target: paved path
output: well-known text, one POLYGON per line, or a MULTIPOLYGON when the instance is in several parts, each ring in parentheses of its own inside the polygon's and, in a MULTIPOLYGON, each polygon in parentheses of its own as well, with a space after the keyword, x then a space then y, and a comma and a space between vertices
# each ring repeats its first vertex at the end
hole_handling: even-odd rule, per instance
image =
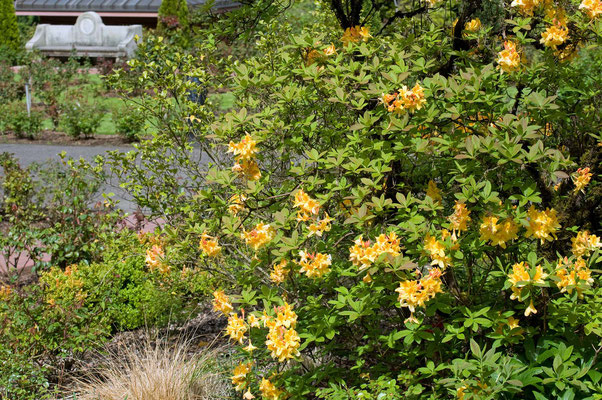
MULTIPOLYGON (((23 167, 27 166, 35 162, 42 163, 53 160, 60 161, 58 154, 64 151, 68 158, 83 158, 88 161, 92 161, 97 155, 104 155, 107 151, 118 150, 125 152, 133 149, 129 146, 86 146, 64 145, 24 144, 0 144, 0 153, 5 152, 13 153, 23 167)), ((136 210, 135 204, 130 201, 125 193, 121 188, 107 185, 102 188, 102 192, 111 192, 115 193, 115 198, 120 201, 120 208, 129 213, 131 213, 136 210)), ((99 194, 98 198, 100 201, 103 197, 99 194)))

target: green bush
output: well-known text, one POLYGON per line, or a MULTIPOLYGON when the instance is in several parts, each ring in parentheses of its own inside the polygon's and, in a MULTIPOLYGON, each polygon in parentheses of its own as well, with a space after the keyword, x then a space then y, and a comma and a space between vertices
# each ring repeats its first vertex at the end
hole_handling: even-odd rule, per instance
POLYGON ((4 62, 0 62, 0 105, 23 99, 25 93, 24 82, 21 80, 16 79, 15 73, 11 69, 10 65, 4 62))
POLYGON ((140 141, 145 125, 145 120, 143 115, 132 110, 126 110, 119 114, 113 114, 113 119, 116 127, 117 133, 124 137, 129 142, 135 142, 140 141))
POLYGON ((4 115, 3 122, 5 131, 12 131, 17 137, 33 139, 41 132, 42 128, 43 116, 40 112, 32 110, 28 114, 25 103, 21 101, 16 101, 2 107, 2 111, 4 115))
POLYGON ((97 131, 100 126, 102 118, 104 117, 104 112, 96 107, 98 106, 80 96, 68 101, 61 107, 63 111, 61 118, 61 125, 67 134, 76 139, 82 137, 87 138, 93 136, 97 131))
POLYGON ((15 13, 14 3, 10 0, 0 0, 0 61, 4 61, 7 57, 11 62, 10 57, 14 60, 19 53, 23 51, 21 47, 22 45, 19 33, 16 14, 15 13))

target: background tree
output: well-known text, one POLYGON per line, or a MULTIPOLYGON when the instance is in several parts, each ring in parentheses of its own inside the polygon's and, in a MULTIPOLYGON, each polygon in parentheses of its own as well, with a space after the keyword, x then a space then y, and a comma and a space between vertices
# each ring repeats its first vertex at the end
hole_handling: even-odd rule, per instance
POLYGON ((158 11, 159 18, 158 27, 160 31, 165 31, 166 28, 184 27, 188 26, 188 22, 189 12, 186 0, 163 0, 158 11))
MULTIPOLYGON (((13 1, 11 0, 0 0, 0 49, 9 49, 11 51, 15 52, 19 50, 21 46, 16 16, 13 1)), ((5 51, 0 50, 0 54, 5 51)))

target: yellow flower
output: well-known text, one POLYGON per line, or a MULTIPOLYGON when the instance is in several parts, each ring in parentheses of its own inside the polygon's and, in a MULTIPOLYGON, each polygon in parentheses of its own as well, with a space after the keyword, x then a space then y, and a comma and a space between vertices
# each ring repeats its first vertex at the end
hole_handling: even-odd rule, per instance
POLYGON ((463 29, 467 32, 472 33, 478 32, 481 29, 482 25, 480 20, 479 18, 475 18, 465 24, 465 28, 463 29))
POLYGON ((245 240, 246 244, 252 247, 255 251, 262 247, 271 241, 275 236, 275 229, 268 224, 258 223, 254 229, 248 232, 243 230, 241 237, 245 240))
POLYGON ((331 45, 327 47, 324 51, 324 53, 326 56, 330 56, 336 54, 336 49, 334 45, 334 44, 331 43, 331 45))
POLYGON ((602 1, 600 0, 583 0, 579 6, 579 9, 583 9, 587 15, 591 18, 595 18, 599 15, 602 14, 602 1))
POLYGON ((228 324, 226 328, 226 334, 229 335, 231 340, 238 341, 242 345, 245 338, 245 334, 247 330, 244 319, 237 316, 237 314, 231 314, 228 319, 228 324))
POLYGON ((250 339, 249 340, 248 345, 242 349, 245 351, 251 353, 256 349, 257 349, 257 347, 253 345, 250 339))
POLYGON ((440 203, 442 200, 441 192, 438 188, 436 183, 432 180, 431 179, 428 183, 427 191, 426 192, 426 196, 430 197, 433 201, 435 203, 440 203))
POLYGON ((259 320, 255 315, 251 314, 249 314, 247 318, 247 322, 250 327, 259 328, 260 326, 259 320))
POLYGON ((520 69, 521 57, 519 53, 516 48, 516 43, 509 41, 504 41, 504 49, 498 53, 498 57, 497 61, 499 65, 503 72, 507 72, 509 73, 520 69))
POLYGON ((380 234, 374 245, 370 246, 370 241, 364 241, 361 235, 350 249, 350 253, 349 260, 352 261, 353 265, 358 266, 360 271, 369 267, 383 254, 388 254, 389 258, 397 257, 401 254, 400 245, 400 241, 395 232, 391 232, 388 234, 380 234))
POLYGON ((253 400, 255 397, 251 392, 249 388, 243 395, 243 399, 246 400, 253 400))
POLYGON ((535 8, 540 4, 540 0, 515 0, 511 3, 511 7, 518 7, 521 13, 525 15, 532 15, 535 8))
POLYGON ((237 162, 232 168, 232 171, 236 173, 241 177, 253 181, 261 179, 261 173, 258 165, 255 160, 245 160, 240 163, 237 162))
POLYGON ((246 134, 239 143, 231 142, 229 144, 228 153, 232 152, 238 161, 247 161, 251 160, 257 151, 256 142, 250 135, 246 134))
POLYGON ((200 248, 203 252, 205 254, 210 257, 214 257, 218 255, 221 251, 221 246, 219 246, 217 239, 210 236, 205 232, 201 236, 200 244, 200 248))
POLYGON ((483 218, 483 220, 480 226, 480 239, 484 241, 491 241, 492 245, 498 245, 503 248, 506 248, 506 242, 516 239, 519 227, 510 217, 498 225, 498 218, 494 216, 488 216, 483 218))
POLYGON ((287 276, 289 272, 286 268, 286 267, 288 263, 286 259, 281 259, 280 263, 276 264, 273 266, 273 270, 270 274, 270 280, 275 283, 278 284, 283 283, 286 279, 287 276))
POLYGON ((230 314, 233 310, 232 304, 229 299, 225 294, 223 290, 213 291, 214 300, 213 301, 213 306, 215 311, 220 311, 226 315, 230 314))
POLYGON ((303 250, 298 254, 301 258, 297 263, 302 267, 300 270, 301 273, 305 273, 309 278, 318 278, 324 275, 329 272, 329 267, 332 262, 331 256, 326 254, 318 253, 309 253, 303 250))
POLYGON ((558 26, 552 25, 547 28, 541 35, 540 43, 544 44, 546 47, 550 47, 554 49, 566 41, 568 37, 568 28, 562 25, 558 26))
POLYGON ((454 207, 454 213, 450 216, 448 218, 450 222, 450 227, 452 230, 454 237, 456 231, 461 232, 467 230, 467 224, 472 220, 469 216, 470 212, 466 207, 465 203, 459 203, 457 200, 454 207))
POLYGON ((445 248, 444 244, 436 239, 437 238, 428 234, 425 238, 424 250, 428 253, 432 260, 431 265, 439 265, 440 268, 445 269, 445 267, 451 263, 451 258, 445 255, 445 248))
POLYGON ((299 355, 298 349, 300 344, 300 338, 294 328, 287 329, 282 326, 277 326, 269 330, 266 342, 267 349, 271 352, 271 356, 281 362, 295 357, 299 355))
POLYGON ((556 269, 556 276, 558 280, 556 283, 561 293, 565 292, 572 293, 573 287, 577 290, 579 297, 582 297, 583 290, 591 287, 594 281, 591 276, 591 272, 583 259, 579 257, 572 264, 566 257, 562 260, 560 260, 556 269))
POLYGON ((233 215, 238 215, 236 214, 244 209, 244 203, 247 199, 245 195, 243 194, 234 194, 234 195, 230 197, 229 202, 228 211, 233 215))
POLYGON ((557 219, 556 211, 553 209, 547 209, 544 211, 537 211, 532 204, 527 213, 527 219, 529 224, 527 227, 526 237, 534 236, 535 238, 540 239, 542 243, 546 240, 551 241, 556 238, 555 232, 560 226, 557 219))
POLYGON ((341 39, 345 47, 350 43, 356 43, 360 41, 366 41, 372 37, 369 32, 369 27, 365 26, 364 27, 357 26, 351 27, 346 29, 341 39))
POLYGON ((309 195, 300 188, 295 194, 293 207, 300 208, 300 211, 297 218, 298 221, 305 221, 309 219, 309 215, 317 215, 319 211, 320 205, 317 201, 309 197, 309 195))
POLYGON ((249 362, 247 363, 241 363, 233 370, 232 383, 235 387, 235 391, 240 391, 247 387, 247 376, 251 370, 253 362, 249 362))
POLYGON ((411 111, 420 110, 426 103, 426 101, 423 89, 417 82, 414 87, 409 91, 405 84, 399 92, 399 96, 403 104, 403 108, 411 111))
POLYGON ((534 306, 533 301, 531 298, 529 306, 525 309, 524 315, 527 317, 532 314, 536 314, 537 313, 537 309, 534 306))
POLYGON ((400 282, 400 286, 395 290, 399 294, 398 299, 400 303, 400 307, 406 307, 411 311, 411 316, 405 321, 417 322, 414 316, 415 308, 419 306, 423 308, 427 301, 436 296, 436 294, 442 292, 442 286, 441 277, 442 273, 440 269, 435 267, 430 270, 428 275, 419 280, 411 280, 400 282))
POLYGON ((275 387, 275 386, 269 379, 262 378, 259 388, 264 399, 273 400, 278 400, 280 396, 281 396, 283 392, 275 387))
POLYGON ((577 192, 581 191, 585 193, 584 189, 589 183, 592 177, 589 166, 585 168, 580 168, 573 174, 572 179, 575 185, 574 191, 577 192))
POLYGON ((11 286, 3 285, 0 287, 0 300, 6 301, 7 300, 8 300, 12 292, 11 286))
POLYGON ((519 322, 520 322, 519 320, 514 318, 515 317, 509 317, 507 321, 507 324, 511 330, 516 328, 520 327, 519 322))
POLYGON ((321 237, 324 231, 330 231, 331 227, 330 223, 334 220, 327 215, 329 214, 325 214, 323 218, 317 221, 317 223, 312 223, 308 228, 309 230, 308 237, 315 235, 321 237))
POLYGON ((589 256, 591 252, 598 248, 602 248, 602 243, 600 242, 600 238, 595 235, 591 235, 588 231, 579 231, 577 236, 571 239, 572 243, 572 252, 575 257, 589 256))
POLYGON ((161 273, 166 273, 170 271, 170 267, 164 260, 165 254, 160 245, 154 245, 149 249, 147 251, 145 260, 147 265, 151 271, 157 269, 161 273))

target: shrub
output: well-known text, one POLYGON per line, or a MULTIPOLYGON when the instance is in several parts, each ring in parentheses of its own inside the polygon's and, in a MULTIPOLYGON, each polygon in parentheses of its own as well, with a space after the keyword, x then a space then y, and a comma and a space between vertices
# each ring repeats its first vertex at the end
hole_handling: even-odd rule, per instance
POLYGON ((16 79, 15 74, 8 63, 0 62, 0 105, 12 102, 18 100, 22 100, 25 93, 24 86, 24 82, 16 79))
POLYGON ((186 0, 166 0, 162 1, 158 11, 158 15, 159 19, 158 28, 159 31, 171 30, 178 27, 186 27, 188 24, 188 5, 186 0))
POLYGON ((80 96, 80 97, 66 102, 63 107, 63 114, 61 118, 61 123, 66 132, 72 137, 76 139, 82 137, 87 138, 93 136, 100 126, 104 113, 102 110, 98 109, 96 105, 80 96))
POLYGON ((21 41, 19 35, 18 25, 13 2, 9 0, 2 0, 0 3, 0 49, 2 54, 7 51, 12 52, 18 52, 21 48, 21 41))
POLYGON ((113 118, 118 133, 122 136, 129 142, 136 142, 140 140, 145 126, 145 120, 143 115, 132 110, 126 110, 120 114, 113 113, 113 118))
POLYGON ((39 134, 42 129, 43 114, 32 109, 28 115, 25 103, 18 100, 3 107, 2 110, 5 116, 4 121, 4 129, 13 132, 17 137, 33 139, 39 134))

